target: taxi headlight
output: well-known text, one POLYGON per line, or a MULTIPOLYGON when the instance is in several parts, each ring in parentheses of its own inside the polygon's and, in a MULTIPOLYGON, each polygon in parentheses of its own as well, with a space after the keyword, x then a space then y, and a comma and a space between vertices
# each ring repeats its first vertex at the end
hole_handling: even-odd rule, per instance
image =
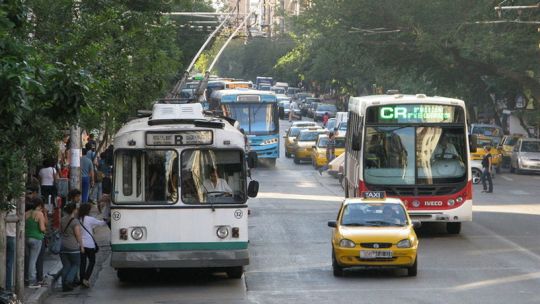
POLYGON ((131 237, 136 240, 139 240, 143 238, 144 232, 142 228, 140 227, 136 227, 132 229, 131 233, 131 237))
POLYGON ((356 245, 353 241, 346 239, 342 239, 339 244, 341 248, 342 247, 349 248, 354 248, 356 245))
POLYGON ((400 248, 411 248, 412 246, 411 241, 408 239, 404 239, 402 240, 397 243, 397 247, 400 248))
POLYGON ((227 227, 225 226, 220 226, 219 228, 218 226, 216 233, 218 237, 222 239, 226 238, 229 234, 229 231, 227 227))

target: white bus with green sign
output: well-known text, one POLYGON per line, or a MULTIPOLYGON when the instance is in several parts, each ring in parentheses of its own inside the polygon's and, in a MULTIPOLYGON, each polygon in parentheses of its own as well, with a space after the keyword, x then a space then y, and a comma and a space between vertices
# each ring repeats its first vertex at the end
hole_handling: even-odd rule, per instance
POLYGON ((151 116, 129 121, 115 136, 114 143, 115 147, 113 201, 111 208, 111 265, 116 269, 120 280, 127 280, 135 277, 138 269, 189 268, 211 268, 217 271, 224 271, 232 278, 241 278, 243 267, 249 263, 248 242, 248 197, 256 197, 259 183, 252 181, 248 184, 248 167, 255 166, 256 156, 246 156, 246 142, 235 121, 205 116, 201 104, 192 104, 155 104, 151 116))
POLYGON ((467 129, 467 113, 465 104, 462 100, 440 97, 428 97, 422 94, 414 95, 395 95, 350 97, 346 147, 345 172, 345 189, 347 197, 358 197, 363 191, 383 191, 390 197, 401 198, 413 219, 423 222, 445 222, 448 233, 460 233, 462 222, 472 221, 472 183, 469 153, 476 146, 473 136, 471 140, 473 147, 469 148, 469 140, 467 129))

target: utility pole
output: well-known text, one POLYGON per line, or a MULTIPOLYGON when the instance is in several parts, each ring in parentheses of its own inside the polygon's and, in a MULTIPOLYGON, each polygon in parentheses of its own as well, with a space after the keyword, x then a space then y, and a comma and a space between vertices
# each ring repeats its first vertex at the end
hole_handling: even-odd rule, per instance
POLYGON ((81 190, 81 175, 80 166, 81 144, 81 128, 77 125, 71 127, 70 138, 70 180, 69 189, 77 189, 81 190))
MULTIPOLYGON (((16 210, 17 208, 17 217, 18 219, 16 227, 16 247, 15 272, 15 292, 19 299, 23 299, 24 295, 24 267, 25 245, 25 195, 23 194, 18 200, 16 210)), ((26 175, 24 175, 23 184, 26 180, 26 175)), ((3 263, 2 267, 5 265, 3 263)))

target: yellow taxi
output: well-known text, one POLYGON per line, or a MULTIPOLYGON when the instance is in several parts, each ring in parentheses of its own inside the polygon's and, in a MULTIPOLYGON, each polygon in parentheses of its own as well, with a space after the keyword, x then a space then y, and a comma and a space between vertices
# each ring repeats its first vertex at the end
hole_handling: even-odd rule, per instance
POLYGON ((417 252, 419 242, 415 233, 414 228, 419 226, 419 222, 412 222, 401 200, 394 198, 386 198, 384 192, 362 192, 362 198, 356 198, 346 199, 342 204, 336 221, 329 221, 328 226, 333 228, 332 239, 332 264, 334 276, 343 276, 345 268, 364 267, 383 268, 387 267, 406 268, 409 276, 416 276, 418 263, 417 252))
POLYGON ((484 149, 486 145, 491 147, 490 153, 492 156, 492 165, 498 174, 501 168, 502 162, 503 157, 502 152, 497 146, 495 146, 492 139, 486 136, 478 135, 477 138, 477 151, 471 154, 471 160, 482 160, 486 153, 484 149))
POLYGON ((294 154, 294 141, 300 132, 300 130, 307 128, 319 129, 320 127, 315 123, 313 122, 299 121, 298 122, 294 122, 291 127, 287 130, 283 138, 285 139, 285 155, 288 159, 289 158, 294 154))
POLYGON ((504 135, 499 146, 499 148, 502 153, 503 161, 503 165, 505 165, 505 163, 508 167, 510 164, 511 157, 513 152, 513 148, 519 139, 523 137, 523 135, 521 134, 514 134, 510 135, 504 135))
POLYGON ((310 128, 301 130, 294 142, 294 163, 298 164, 302 161, 311 161, 311 154, 316 141, 319 134, 325 134, 327 131, 324 129, 316 129, 310 128))
MULTIPOLYGON (((329 136, 325 134, 321 134, 318 138, 315 145, 312 147, 311 158, 313 166, 317 169, 328 164, 326 153, 329 136)), ((345 152, 345 137, 335 137, 335 158, 345 152)))

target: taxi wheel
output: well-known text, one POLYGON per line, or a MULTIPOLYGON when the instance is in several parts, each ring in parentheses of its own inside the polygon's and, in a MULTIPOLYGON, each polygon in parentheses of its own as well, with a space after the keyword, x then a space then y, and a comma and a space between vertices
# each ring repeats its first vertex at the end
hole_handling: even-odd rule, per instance
POLYGON ((448 222, 447 225, 446 230, 447 228, 447 233, 452 234, 459 234, 461 229, 461 222, 448 222))
POLYGON ((332 252, 332 261, 333 275, 336 277, 340 277, 344 276, 344 268, 337 263, 334 252, 332 252))
POLYGON ((515 168, 511 165, 510 166, 510 172, 513 173, 515 172, 515 168))
POLYGON ((413 266, 407 268, 408 274, 409 277, 413 277, 417 276, 417 268, 418 260, 418 256, 417 256, 413 265, 413 266))
POLYGON ((500 173, 501 169, 501 165, 495 167, 495 171, 498 175, 500 173))
POLYGON ((242 276, 244 271, 242 266, 237 266, 239 267, 231 267, 226 270, 227 276, 231 279, 240 279, 242 276))
POLYGON ((296 164, 300 164, 300 161, 296 156, 295 154, 294 159, 294 163, 296 164))

